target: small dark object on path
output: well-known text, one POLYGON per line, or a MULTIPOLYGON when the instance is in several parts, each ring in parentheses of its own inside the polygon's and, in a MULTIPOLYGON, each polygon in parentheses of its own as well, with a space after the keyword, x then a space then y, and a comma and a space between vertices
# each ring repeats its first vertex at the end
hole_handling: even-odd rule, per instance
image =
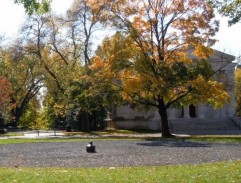
POLYGON ((95 150, 95 146, 94 146, 92 141, 90 141, 88 145, 86 147, 86 151, 89 153, 95 153, 96 151, 95 150))

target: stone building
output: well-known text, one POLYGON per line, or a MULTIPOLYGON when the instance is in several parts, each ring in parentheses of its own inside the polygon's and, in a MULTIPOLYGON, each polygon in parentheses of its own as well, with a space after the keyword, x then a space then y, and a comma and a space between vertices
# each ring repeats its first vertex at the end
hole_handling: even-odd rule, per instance
MULTIPOLYGON (((197 119, 203 119, 201 120, 210 119, 218 120, 221 119, 229 119, 235 115, 235 105, 234 82, 234 72, 236 64, 234 63, 235 57, 231 55, 215 50, 214 51, 213 55, 208 59, 210 62, 214 71, 220 70, 214 76, 215 80, 225 83, 231 98, 231 102, 224 105, 221 109, 215 110, 209 105, 204 103, 200 103, 196 105, 192 105, 178 109, 168 109, 168 115, 169 121, 176 122, 185 120, 191 121, 197 119)), ((113 116, 114 121, 110 127, 125 129, 145 129, 156 130, 160 129, 160 117, 157 111, 140 111, 133 109, 128 106, 123 106, 115 109, 113 116)), ((189 58, 195 58, 192 54, 191 50, 188 51, 189 58)))

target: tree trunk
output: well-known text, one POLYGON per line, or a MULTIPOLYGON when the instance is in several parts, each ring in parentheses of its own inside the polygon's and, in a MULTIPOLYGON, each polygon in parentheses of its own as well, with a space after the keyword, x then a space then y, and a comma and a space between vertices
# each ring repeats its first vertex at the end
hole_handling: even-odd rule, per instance
POLYGON ((85 132, 89 132, 90 130, 90 121, 89 114, 85 111, 81 111, 81 119, 80 117, 81 123, 81 131, 85 132))
POLYGON ((158 109, 159 114, 161 118, 162 130, 162 137, 166 138, 168 137, 172 137, 174 136, 170 133, 169 129, 168 120, 167 111, 165 107, 166 106, 162 106, 160 105, 158 109))
POLYGON ((17 129, 19 121, 19 120, 23 113, 23 108, 17 107, 11 111, 12 119, 12 127, 16 127, 17 129))

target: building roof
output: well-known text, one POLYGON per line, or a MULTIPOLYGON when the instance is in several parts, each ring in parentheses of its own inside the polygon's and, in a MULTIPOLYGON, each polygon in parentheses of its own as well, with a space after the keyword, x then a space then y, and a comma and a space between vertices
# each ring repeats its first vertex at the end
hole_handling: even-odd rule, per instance
MULTIPOLYGON (((208 59, 209 61, 214 62, 226 62, 231 63, 237 58, 234 56, 229 54, 213 49, 213 53, 208 59)), ((189 48, 187 51, 189 58, 194 59, 198 59, 198 57, 194 55, 193 54, 194 49, 193 48, 189 48)))

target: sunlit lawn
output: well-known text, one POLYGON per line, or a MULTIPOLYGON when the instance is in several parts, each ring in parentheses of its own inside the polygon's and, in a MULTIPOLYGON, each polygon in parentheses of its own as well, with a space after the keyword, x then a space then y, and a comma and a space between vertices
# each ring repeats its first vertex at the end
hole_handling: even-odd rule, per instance
MULTIPOLYGON (((91 140, 138 140, 157 141, 169 140, 170 141, 196 141, 215 142, 220 142, 237 143, 241 143, 241 136, 239 135, 233 135, 225 136, 219 135, 221 136, 201 136, 183 137, 179 137, 167 139, 165 138, 158 138, 154 137, 150 138, 137 138, 125 136, 121 137, 117 136, 107 137, 102 137, 94 138, 91 140)), ((0 144, 8 144, 27 143, 38 143, 47 142, 45 143, 52 142, 72 142, 85 141, 89 141, 90 138, 83 137, 85 138, 70 136, 72 137, 64 138, 35 138, 31 139, 19 138, 0 139, 0 144)))
POLYGON ((212 163, 196 165, 163 166, 151 167, 143 167, 103 168, 24 168, 20 167, 16 168, 0 168, 0 182, 25 182, 23 183, 42 182, 42 183, 49 182, 53 183, 56 182, 102 182, 118 182, 122 183, 129 182, 138 182, 149 183, 162 182, 166 183, 171 182, 202 182, 219 183, 240 182, 241 178, 241 161, 229 161, 231 162, 212 163))

